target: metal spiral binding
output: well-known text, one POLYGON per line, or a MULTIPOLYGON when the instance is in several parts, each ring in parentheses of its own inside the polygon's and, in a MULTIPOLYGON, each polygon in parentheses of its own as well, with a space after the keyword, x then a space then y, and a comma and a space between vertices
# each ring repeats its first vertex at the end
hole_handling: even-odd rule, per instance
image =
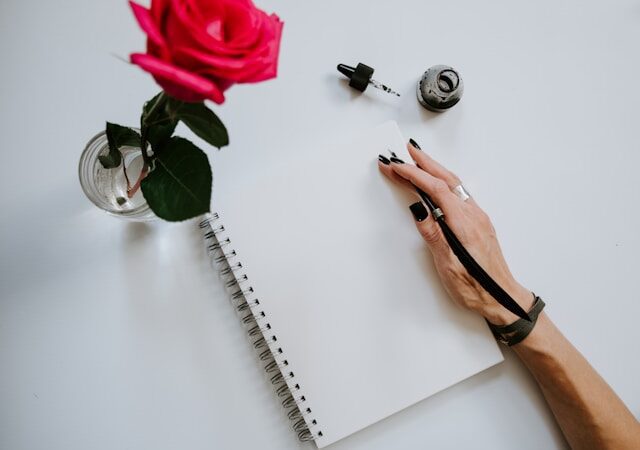
POLYGON ((243 271, 242 263, 234 260, 238 257, 231 245, 231 239, 225 235, 225 227, 220 222, 219 213, 211 213, 199 225, 203 231, 209 253, 225 285, 230 292, 230 299, 237 312, 241 314, 241 321, 245 326, 254 348, 259 352, 258 356, 275 389, 277 395, 300 441, 311 441, 323 436, 321 428, 306 400, 303 389, 291 368, 284 350, 278 342, 276 334, 268 320, 268 314, 263 310, 247 275, 243 271))

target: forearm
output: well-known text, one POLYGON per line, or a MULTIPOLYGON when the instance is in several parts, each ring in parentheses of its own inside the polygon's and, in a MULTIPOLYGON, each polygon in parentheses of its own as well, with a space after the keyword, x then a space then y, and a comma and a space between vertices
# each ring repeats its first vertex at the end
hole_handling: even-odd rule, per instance
POLYGON ((512 347, 516 353, 529 369, 539 385, 567 440, 573 449, 640 449, 640 424, 608 385, 590 365, 587 361, 558 330, 546 314, 542 313, 533 331, 523 342, 512 347))

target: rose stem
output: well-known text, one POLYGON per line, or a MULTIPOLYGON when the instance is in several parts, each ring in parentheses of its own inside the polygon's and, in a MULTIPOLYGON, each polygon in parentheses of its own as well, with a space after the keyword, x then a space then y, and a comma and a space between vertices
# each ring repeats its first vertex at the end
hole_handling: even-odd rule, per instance
MULTIPOLYGON (((138 179, 134 185, 126 190, 129 198, 132 198, 140 187, 142 181, 147 174, 152 161, 147 151, 147 143, 148 145, 147 136, 149 123, 148 120, 160 107, 164 105, 168 97, 163 90, 150 109, 148 113, 144 115, 141 125, 141 151, 144 162, 138 179)), ((128 179, 127 177, 128 187, 129 185, 128 179)))
POLYGON ((127 185, 127 191, 128 193, 131 188, 130 181, 128 176, 126 166, 124 162, 124 157, 123 160, 122 164, 123 172, 127 185))
POLYGON ((127 194, 128 198, 132 198, 136 193, 140 187, 142 181, 146 175, 148 171, 148 167, 145 162, 144 164, 139 177, 134 186, 133 186, 129 189, 127 189, 127 194))

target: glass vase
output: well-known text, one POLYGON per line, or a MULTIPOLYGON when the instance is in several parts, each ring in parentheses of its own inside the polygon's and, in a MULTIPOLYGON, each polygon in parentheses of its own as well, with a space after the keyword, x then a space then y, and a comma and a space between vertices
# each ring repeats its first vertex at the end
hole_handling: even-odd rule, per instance
POLYGON ((107 169, 103 167, 98 158, 101 155, 107 155, 109 151, 107 138, 105 132, 101 132, 92 138, 87 144, 80 158, 79 165, 79 175, 81 187, 88 198, 94 205, 112 215, 134 221, 146 221, 157 220, 157 217, 149 207, 140 189, 131 189, 139 179, 143 166, 142 152, 140 148, 127 146, 121 147, 122 161, 119 167, 107 169))

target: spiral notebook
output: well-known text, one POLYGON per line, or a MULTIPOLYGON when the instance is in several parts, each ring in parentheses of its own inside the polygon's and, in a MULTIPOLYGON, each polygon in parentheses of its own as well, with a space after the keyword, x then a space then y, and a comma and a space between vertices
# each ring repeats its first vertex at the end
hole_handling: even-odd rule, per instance
POLYGON ((369 131, 332 143, 306 148, 304 152, 265 171, 264 176, 222 198, 214 198, 217 212, 202 222, 209 248, 217 264, 261 360, 301 441, 314 440, 320 449, 502 361, 502 355, 483 319, 454 305, 442 290, 428 251, 416 230, 408 206, 417 199, 384 178, 377 168, 377 155, 392 150, 407 160, 405 142, 395 122, 388 122, 369 131))

